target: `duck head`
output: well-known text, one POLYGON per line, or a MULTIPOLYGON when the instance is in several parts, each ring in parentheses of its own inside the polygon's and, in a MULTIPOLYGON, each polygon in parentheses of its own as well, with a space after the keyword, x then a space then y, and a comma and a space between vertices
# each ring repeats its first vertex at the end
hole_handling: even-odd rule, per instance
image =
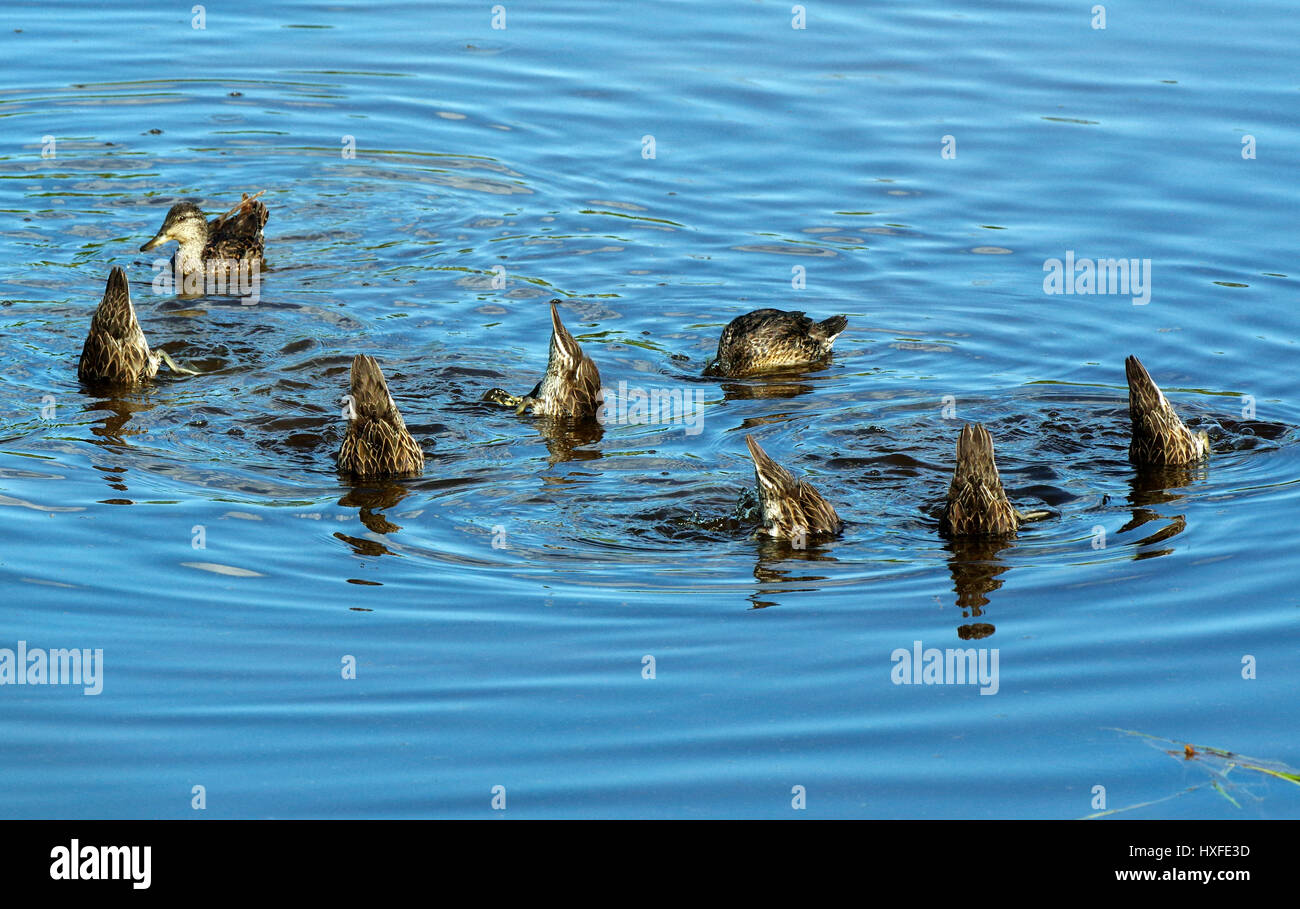
POLYGON ((196 254, 201 254, 202 249, 208 238, 208 224, 201 209, 193 201, 182 201, 173 205, 167 214, 162 226, 154 237, 140 247, 140 252, 149 251, 167 242, 174 240, 178 242, 183 250, 194 250, 196 254))

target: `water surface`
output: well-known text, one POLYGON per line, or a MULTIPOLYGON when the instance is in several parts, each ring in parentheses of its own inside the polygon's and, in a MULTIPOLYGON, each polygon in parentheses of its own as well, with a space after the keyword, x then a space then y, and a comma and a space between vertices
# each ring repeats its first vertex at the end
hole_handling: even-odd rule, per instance
POLYGON ((193 786, 205 786, 207 817, 488 817, 499 785, 511 817, 787 817, 802 786, 809 817, 1082 817, 1104 807, 1132 817, 1296 817, 1295 786, 1238 768, 1212 789, 1214 765, 1118 728, 1297 765, 1297 435, 1295 279, 1296 18, 1287 4, 1112 6, 1099 30, 1085 4, 946 2, 938 5, 814 3, 797 30, 788 4, 506 4, 502 29, 487 5, 209 4, 201 30, 180 6, 130 10, 61 2, 0 17, 0 585, 0 646, 103 648, 102 694, 65 686, 0 687, 0 810, 18 817, 194 817, 193 786), (271 212, 259 302, 153 293, 154 259, 138 251, 176 198, 197 197, 213 215, 259 189, 271 212), (699 395, 694 421, 573 429, 479 403, 489 387, 528 391, 544 369, 552 298, 611 388, 699 395), (358 351, 375 355, 428 462, 420 479, 353 488, 334 472, 348 365, 358 351), (729 319, 765 305, 850 319, 827 368, 770 379, 717 381, 700 375, 729 319), (1000 545, 951 545, 936 532, 957 433, 966 420, 989 426, 1012 501, 1053 514, 1000 545), (124 266, 149 340, 197 370, 112 398, 77 383, 76 359, 111 266, 124 266), (841 538, 800 549, 754 540, 741 495, 754 482, 744 434, 826 493, 848 524, 841 538), (1124 356, 1138 354, 1186 419, 1213 439, 1208 464, 1151 479, 1129 465, 1124 356), (891 654, 916 643, 999 652, 997 694, 969 685, 893 685, 891 654), (1151 260, 1151 296, 1044 294, 1044 262, 1067 256, 1151 260))

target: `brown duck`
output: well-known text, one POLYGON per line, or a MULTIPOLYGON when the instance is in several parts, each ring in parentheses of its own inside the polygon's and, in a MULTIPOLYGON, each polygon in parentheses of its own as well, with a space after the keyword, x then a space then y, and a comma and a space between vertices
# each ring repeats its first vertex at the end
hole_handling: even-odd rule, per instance
POLYGON ((1183 422, 1138 359, 1134 356, 1128 356, 1125 363, 1129 392, 1129 410, 1132 427, 1132 436, 1129 452, 1130 461, 1138 465, 1177 465, 1199 460, 1209 454, 1209 438, 1206 432, 1193 433, 1183 422))
POLYGON ((496 387, 484 395, 484 400, 515 408, 520 415, 526 410, 540 415, 569 417, 582 420, 595 418, 602 399, 599 373, 595 364, 583 351, 561 322, 557 308, 561 300, 555 299, 550 301, 552 325, 548 364, 543 378, 528 395, 521 397, 511 395, 496 387))
POLYGON ((78 364, 78 376, 85 382, 119 386, 129 386, 154 377, 163 361, 174 371, 195 374, 193 370, 180 367, 163 350, 151 351, 138 321, 131 301, 127 280, 122 267, 112 267, 102 300, 93 316, 78 364))
POLYGON ((802 312, 790 312, 767 308, 739 316, 725 327, 719 342, 716 357, 706 368, 704 375, 728 377, 737 377, 788 368, 805 367, 822 363, 830 358, 833 343, 846 327, 847 316, 837 315, 816 323, 802 312))
POLYGON ((746 435, 746 441, 754 464, 763 526, 757 533, 776 539, 800 539, 808 537, 835 535, 842 529, 843 523, 832 506, 811 484, 796 479, 767 455, 751 435, 746 435))
POLYGON ((989 433, 981 424, 966 424, 961 431, 956 445, 956 465, 941 522, 941 533, 951 537, 978 536, 1005 536, 1015 534, 1021 523, 1049 516, 1050 512, 1042 511, 1024 513, 1017 510, 1009 501, 1002 486, 994 458, 993 442, 989 433))
POLYGON ((149 251, 169 241, 176 241, 179 246, 172 261, 184 274, 229 268, 243 263, 260 268, 264 254, 263 228, 269 216, 266 206, 258 199, 260 192, 251 197, 245 193, 239 205, 209 222, 195 201, 184 200, 172 205, 156 235, 140 247, 140 252, 149 251))
POLYGON ((424 464, 424 454, 409 432, 399 411, 389 392, 383 373, 375 360, 367 355, 359 354, 352 361, 347 428, 343 442, 337 457, 339 471, 358 479, 366 479, 387 476, 409 476, 421 474, 424 464))

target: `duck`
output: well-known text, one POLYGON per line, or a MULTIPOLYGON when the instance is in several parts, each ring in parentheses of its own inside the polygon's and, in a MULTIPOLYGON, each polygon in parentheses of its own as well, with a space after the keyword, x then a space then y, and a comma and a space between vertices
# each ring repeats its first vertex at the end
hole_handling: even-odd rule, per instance
POLYGON ((357 354, 352 361, 345 436, 337 456, 337 464, 340 472, 362 480, 389 476, 396 477, 420 475, 424 466, 424 454, 406 427, 404 420, 389 392, 383 372, 375 359, 367 354, 357 354))
POLYGON ((808 537, 833 536, 842 531, 843 523, 832 505, 808 482, 799 480, 769 457, 752 435, 746 434, 746 443, 754 463, 762 525, 757 535, 779 540, 791 540, 801 542, 808 537))
POLYGON ((847 316, 840 314, 816 323, 801 311, 786 311, 766 307, 735 318, 723 330, 715 356, 703 373, 708 376, 738 377, 782 369, 811 366, 825 362, 831 355, 833 343, 847 326, 847 316))
POLYGON ((115 266, 111 269, 103 297, 93 316, 78 364, 78 377, 85 382, 117 386, 130 386, 154 378, 164 361, 172 371, 196 374, 193 370, 180 367, 164 350, 151 351, 132 305, 127 279, 123 268, 115 266))
POLYGON ((1185 425, 1137 357, 1130 355, 1125 360, 1126 375, 1129 389, 1129 411, 1132 427, 1132 437, 1129 450, 1130 461, 1137 465, 1163 466, 1184 464, 1200 460, 1210 453, 1209 437, 1205 430, 1195 434, 1185 425))
POLYGON ((199 205, 194 200, 182 200, 172 206, 155 236, 140 247, 142 253, 174 240, 179 244, 173 259, 173 268, 183 274, 205 273, 241 267, 261 269, 264 253, 263 228, 270 216, 266 207, 258 198, 264 190, 252 196, 244 193, 239 204, 221 216, 208 221, 199 205))
POLYGON ((956 464, 941 521, 940 532, 949 537, 987 536, 994 537, 1014 535, 1022 523, 1047 517, 1050 513, 1045 511, 1021 512, 1011 504, 1002 486, 994 457, 993 441, 990 434, 982 424, 965 424, 959 435, 956 447, 956 464))
POLYGON ((557 307, 562 301, 554 298, 550 303, 552 327, 548 362, 544 376, 527 396, 520 397, 511 395, 499 388, 492 389, 484 395, 483 400, 514 408, 519 415, 529 410, 536 415, 568 417, 577 420, 588 420, 596 418, 603 400, 599 371, 595 364, 584 352, 562 323, 557 307))

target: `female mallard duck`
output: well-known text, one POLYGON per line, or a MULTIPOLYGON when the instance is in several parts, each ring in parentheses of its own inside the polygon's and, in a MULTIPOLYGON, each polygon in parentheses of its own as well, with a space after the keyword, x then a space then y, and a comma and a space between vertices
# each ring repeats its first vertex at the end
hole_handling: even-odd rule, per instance
POLYGON ((102 300, 95 312, 78 364, 78 377, 87 382, 126 386, 154 377, 163 361, 174 371, 195 374, 192 370, 180 368, 164 350, 151 351, 138 321, 131 301, 127 280, 122 267, 112 267, 102 300))
POLYGON ((821 322, 815 322, 802 312, 788 312, 769 308, 758 310, 736 318, 724 328, 715 357, 703 374, 712 376, 737 377, 785 368, 809 366, 823 362, 831 356, 833 342, 846 327, 847 319, 844 315, 833 316, 821 322))
POLYGON ((754 464, 763 526, 757 533, 776 539, 801 539, 811 536, 838 534, 843 524, 832 505, 809 483, 797 480, 767 455, 750 434, 745 437, 754 464))
POLYGON ((387 476, 404 476, 417 475, 423 471, 424 454, 409 432, 399 411, 389 392, 383 373, 375 360, 368 355, 358 354, 352 362, 347 426, 343 442, 337 457, 338 470, 359 479, 387 476))
POLYGON ((1014 535, 1021 523, 1046 517, 1050 513, 1043 511, 1022 513, 1011 505, 1002 486, 995 461, 991 436, 981 424, 966 424, 961 431, 956 448, 956 465, 941 522, 941 532, 949 537, 1014 535))
POLYGON ((140 252, 149 251, 174 239, 178 244, 172 266, 185 275, 238 267, 260 268, 264 253, 264 241, 262 230, 269 216, 266 206, 256 198, 260 193, 250 197, 245 193, 240 204, 228 212, 209 222, 196 202, 185 200, 174 204, 167 214, 162 226, 154 237, 140 247, 140 252))
POLYGON ((493 388, 484 395, 484 400, 515 408, 520 415, 528 408, 535 414, 554 416, 564 416, 582 420, 594 418, 603 399, 598 369, 592 360, 584 354, 579 345, 562 324, 556 307, 561 301, 553 298, 550 303, 553 330, 551 336, 548 363, 544 377, 526 397, 513 396, 500 389, 493 388))
POLYGON ((1206 432, 1193 433, 1182 421, 1136 356, 1128 356, 1125 363, 1129 392, 1129 410, 1132 426, 1132 438, 1129 450, 1130 461, 1140 465, 1178 465, 1198 460, 1209 454, 1209 438, 1206 432))

